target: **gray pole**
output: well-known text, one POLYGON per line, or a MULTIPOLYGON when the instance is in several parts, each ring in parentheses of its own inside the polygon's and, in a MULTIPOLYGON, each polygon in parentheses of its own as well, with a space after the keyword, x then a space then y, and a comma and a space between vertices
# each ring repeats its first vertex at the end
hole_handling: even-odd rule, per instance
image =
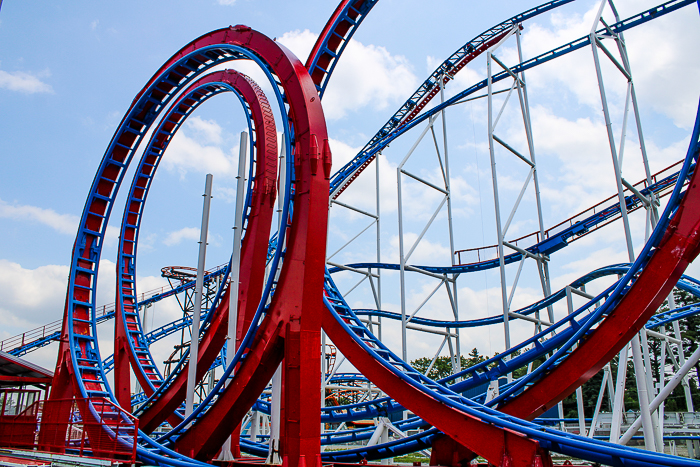
POLYGON ((500 274, 504 322, 505 344, 505 350, 510 349, 509 311, 506 284, 504 256, 503 241, 497 179, 496 164, 494 149, 493 132, 493 120, 492 116, 493 108, 492 96, 493 96, 492 86, 491 57, 490 49, 487 53, 487 73, 488 95, 488 127, 489 147, 492 175, 492 180, 494 195, 494 201, 498 242, 499 270, 500 274))
MULTIPOLYGON (((239 161, 237 180, 237 193, 234 218, 234 224, 233 249, 230 276, 229 312, 228 321, 226 356, 225 366, 229 365, 236 353, 236 343, 238 308, 238 302, 240 275, 241 243, 245 194, 245 176, 248 151, 247 145, 248 133, 244 131, 240 134, 239 161)), ((235 459, 230 450, 231 438, 229 437, 222 447, 220 460, 231 461, 235 459)), ((251 426, 251 433, 253 433, 254 422, 251 426)))
POLYGON ((235 210, 233 248, 232 262, 230 276, 230 283, 231 291, 229 297, 229 313, 227 347, 227 363, 228 365, 235 354, 236 350, 235 342, 237 330, 238 303, 237 300, 239 291, 240 273, 241 246, 243 219, 244 204, 245 200, 245 176, 248 151, 247 143, 248 139, 248 132, 242 131, 240 138, 239 166, 237 178, 237 194, 235 210))
POLYGON ((203 280, 205 263, 210 204, 213 175, 207 173, 206 178, 201 229, 199 245, 199 254, 197 274, 195 286, 195 297, 191 335, 190 352, 188 371, 188 379, 186 399, 185 417, 189 416, 193 412, 194 392, 196 381, 196 374, 198 355, 198 343, 202 298, 203 280))
MULTIPOLYGON (((380 163, 381 151, 375 158, 376 169, 375 176, 376 202, 376 259, 377 263, 381 263, 381 227, 380 204, 380 163)), ((377 309, 382 310, 382 299, 381 276, 381 269, 377 269, 377 309)), ((377 336, 380 341, 382 340, 382 330, 381 317, 378 317, 378 331, 377 336)))

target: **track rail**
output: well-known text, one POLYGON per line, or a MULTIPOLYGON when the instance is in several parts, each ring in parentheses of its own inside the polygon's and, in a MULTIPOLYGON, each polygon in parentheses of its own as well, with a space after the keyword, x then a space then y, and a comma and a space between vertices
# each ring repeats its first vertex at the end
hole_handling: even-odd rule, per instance
MULTIPOLYGON (((390 120, 387 127, 379 132, 367 146, 333 176, 331 183, 332 195, 334 199, 350 183, 360 174, 356 171, 362 170, 386 147, 395 139, 448 107, 456 104, 471 95, 487 87, 487 80, 482 80, 441 103, 431 108, 400 125, 398 121, 394 122, 390 120)), ((677 10, 696 3, 692 0, 672 0, 608 26, 610 30, 604 28, 595 32, 600 36, 609 36, 613 33, 620 33, 677 10)), ((517 74, 582 48, 590 45, 590 36, 585 36, 575 40, 511 67, 510 72, 517 74)), ((492 84, 512 77, 508 72, 504 71, 492 76, 492 84)), ((410 106, 410 102, 404 105, 410 106)))
POLYGON ((340 57, 354 34, 371 9, 376 5, 379 0, 342 0, 334 12, 319 36, 309 56, 305 65, 321 97, 323 96, 331 75, 340 57))
MULTIPOLYGON (((328 273, 324 277, 324 243, 327 227, 329 191, 340 193, 330 185, 331 154, 319 95, 338 58, 327 69, 322 62, 319 83, 313 80, 299 60, 279 44, 243 25, 211 32, 190 43, 169 59, 136 96, 107 149, 86 201, 74 249, 52 400, 79 397, 89 401, 80 411, 84 419, 97 417, 90 399, 115 398, 107 381, 97 345, 94 299, 102 241, 119 186, 139 144, 172 99, 207 69, 230 60, 245 59, 256 61, 270 79, 283 115, 289 117, 284 129, 294 176, 293 218, 286 207, 282 217, 291 221, 279 234, 288 236, 284 262, 269 309, 264 306, 275 279, 269 278, 247 332, 218 386, 193 414, 161 440, 173 448, 140 435, 139 456, 146 462, 176 465, 195 464, 191 457, 210 460, 255 401, 280 362, 285 364, 285 453, 290 467, 320 461, 320 391, 305 391, 305 381, 320 380, 320 323, 351 362, 391 396, 464 447, 498 465, 532 465, 549 463, 548 449, 613 465, 698 465, 692 462, 566 435, 525 422, 561 399, 592 375, 641 327, 700 249, 700 190, 694 173, 686 193, 681 197, 682 183, 677 183, 659 225, 639 258, 615 287, 605 293, 605 304, 583 318, 584 308, 565 320, 569 330, 549 339, 558 349, 541 367, 512 384, 494 401, 504 413, 465 398, 443 384, 425 378, 391 352, 366 329, 338 293, 328 273)), ((381 137, 337 179, 346 186, 367 161, 393 139, 439 110, 484 87, 481 82, 427 112, 394 123, 391 131, 381 137)), ((373 6, 373 3, 342 2, 311 57, 342 51, 353 32, 346 7, 373 6), (336 44, 326 41, 334 33, 345 38, 336 44)), ((690 4, 690 0, 675 0, 610 26, 610 31, 619 32, 690 4)), ((512 68, 519 72, 590 44, 584 37, 512 68)), ((691 145, 679 178, 685 182, 698 155, 699 122, 695 124, 691 145)), ((59 410, 44 414, 47 420, 65 423, 67 415, 59 410)), ((120 274, 132 274, 133 262, 120 256, 120 274)), ((432 433, 411 440, 413 447, 432 441, 432 433)), ((128 229, 135 225, 128 220, 129 214, 140 214, 140 207, 130 206, 125 213, 128 229)), ((136 308, 135 290, 129 284, 126 296, 136 308)), ((138 314, 133 321, 123 321, 125 333, 138 322, 138 314)), ((275 270, 283 252, 275 250, 275 270)), ((290 200, 291 182, 287 183, 286 196, 290 200)), ((426 89, 426 100, 434 89, 426 89)))
MULTIPOLYGON (((539 233, 529 234, 509 242, 530 253, 549 255, 567 246, 574 241, 621 218, 620 202, 612 202, 616 196, 607 199, 546 230, 544 239, 540 239, 539 233), (533 246, 532 241, 537 241, 533 246)), ((434 266, 414 265, 411 267, 438 274, 459 274, 485 270, 499 267, 499 257, 492 257, 496 249, 493 245, 460 251, 475 254, 477 261, 468 262, 454 266, 434 266)), ((663 178, 656 178, 656 182, 641 189, 640 193, 647 198, 653 195, 660 198, 668 195, 678 180, 679 172, 668 174, 669 169, 677 166, 675 164, 654 175, 665 174, 663 178)), ((393 263, 353 263, 344 266, 355 269, 373 268, 377 269, 400 270, 400 265, 393 263)), ((646 202, 633 193, 625 197, 625 204, 628 212, 632 212, 642 207, 646 202)), ((519 251, 504 256, 504 264, 510 264, 521 260, 523 256, 519 251)), ((341 267, 334 267, 329 269, 331 273, 343 271, 341 267)), ((646 181, 641 181, 634 186, 646 185, 646 181)), ((684 187, 688 181, 683 181, 684 187)), ((695 168, 693 164, 691 171, 695 168)))
POLYGON ((443 62, 431 74, 380 130, 376 133, 355 158, 335 173, 331 181, 331 195, 334 200, 347 188, 374 159, 378 151, 370 151, 373 147, 392 131, 405 125, 418 115, 439 92, 441 85, 445 85, 456 76, 459 71, 493 45, 497 43, 514 28, 519 26, 522 22, 568 3, 574 0, 555 0, 543 4, 512 17, 483 32, 462 46, 443 62))
MULTIPOLYGON (((257 156, 254 161, 255 173, 247 216, 246 233, 242 246, 241 279, 238 301, 244 315, 250 298, 254 313, 261 295, 264 281, 265 259, 275 196, 275 186, 277 167, 277 152, 276 129, 270 106, 262 90, 249 77, 232 70, 209 73, 190 85, 172 106, 151 138, 138 167, 127 203, 119 245, 120 271, 117 291, 122 307, 117 310, 117 322, 122 324, 115 327, 115 383, 118 388, 131 387, 117 379, 121 377, 128 383, 130 364, 141 385, 150 397, 163 383, 163 377, 152 369, 154 365, 138 316, 136 302, 129 303, 130 295, 134 293, 136 248, 141 217, 152 180, 170 141, 185 120, 197 107, 210 98, 223 92, 235 92, 248 116, 257 156), (121 351, 121 370, 118 356, 121 351)), ((200 379, 213 362, 226 337, 226 325, 228 318, 229 295, 227 291, 216 300, 201 343, 198 364, 200 379)), ((172 381, 167 390, 158 395, 158 405, 150 401, 146 411, 140 413, 141 429, 149 433, 175 411, 185 397, 186 370, 182 369, 172 381)), ((130 395, 126 390, 120 403, 130 400, 130 395)), ((174 419, 170 422, 176 425, 180 421, 174 419)))

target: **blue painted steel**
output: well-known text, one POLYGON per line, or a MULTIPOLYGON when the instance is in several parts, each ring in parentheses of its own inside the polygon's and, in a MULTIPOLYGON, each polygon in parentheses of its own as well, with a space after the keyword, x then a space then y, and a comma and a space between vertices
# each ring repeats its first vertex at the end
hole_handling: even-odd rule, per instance
MULTIPOLYGON (((636 461, 637 465, 647 465, 646 458, 643 453, 640 454, 644 457, 639 458, 639 454, 633 452, 629 452, 628 455, 622 457, 626 457, 632 461, 636 461)), ((568 444, 564 448, 570 452, 576 452, 577 449, 583 449, 579 444, 578 446, 576 440, 568 440, 568 444)), ((600 458, 612 463, 615 461, 614 456, 617 456, 621 453, 615 452, 611 454, 608 452, 603 452, 603 454, 599 454, 600 458)), ((560 443, 560 440, 553 439, 555 440, 553 441, 550 438, 548 444, 552 444, 552 442, 560 443)), ((669 459, 664 458, 663 459, 659 459, 665 464, 669 459)), ((623 289, 617 288, 616 291, 624 290, 624 287, 621 288, 623 289)), ((355 331, 353 330, 347 329, 348 332, 355 331)), ((585 445, 586 449, 591 446, 585 445)), ((587 443, 587 440, 583 440, 584 443, 587 443)), ((629 273, 627 276, 629 282, 629 273)), ((674 460, 675 459, 670 459, 673 463, 674 460)), ((602 450, 605 451, 606 448, 602 450)))
MULTIPOLYGON (((77 382, 82 397, 101 396, 115 400, 111 389, 106 381, 96 341, 95 290, 102 244, 107 224, 117 193, 132 157, 143 138, 159 113, 176 93, 161 90, 173 88, 168 84, 174 79, 181 85, 186 84, 199 73, 217 64, 217 60, 202 62, 193 57, 188 56, 176 63, 186 68, 194 66, 191 73, 186 76, 177 75, 173 66, 159 75, 132 105, 117 129, 100 164, 97 174, 90 189, 82 215, 72 258, 67 301, 68 335, 74 374, 77 375, 77 382), (89 320, 82 320, 91 327, 90 335, 75 333, 76 313, 81 313, 87 311, 89 320), (87 301, 80 301, 75 298, 74 293, 77 289, 89 291, 87 301), (90 277, 90 287, 75 284, 78 275, 90 277), (101 219, 98 230, 88 229, 88 220, 101 219), (90 210, 93 205, 105 205, 104 214, 98 214, 90 210), (143 121, 136 117, 149 105, 149 110, 143 121), (108 194, 98 185, 103 181, 110 187, 108 194), (129 147, 118 141, 126 135, 125 141, 131 140, 129 147), (116 150, 124 157, 120 160, 114 159, 116 150), (90 385, 99 389, 87 389, 84 381, 89 381, 90 385), (88 255, 84 255, 88 242, 91 246, 88 255), (162 81, 165 85, 160 90, 158 86, 162 81), (84 263, 90 263, 91 267, 84 267, 84 263), (105 178, 108 172, 113 178, 105 178)), ((229 60, 243 57, 235 52, 221 57, 229 60)), ((212 57, 223 51, 211 47, 212 57)))
MULTIPOLYGON (((138 302, 139 307, 150 305, 171 296, 176 295, 190 289, 194 288, 196 281, 190 281, 161 294, 157 294, 145 300, 138 302)), ((226 268, 222 268, 204 276, 204 284, 206 284, 226 273, 226 268)))
MULTIPOLYGON (((190 422, 198 418, 218 395, 225 389, 224 383, 229 377, 234 367, 242 361, 245 349, 252 341, 258 329, 259 324, 266 310, 265 304, 273 292, 275 284, 275 273, 270 273, 261 300, 251 325, 238 350, 221 377, 219 382, 200 405, 194 409, 192 414, 168 434, 158 439, 159 443, 169 440, 189 426, 190 422)), ((294 142, 286 120, 284 126, 287 158, 286 159, 288 177, 285 186, 281 191, 285 197, 281 218, 291 220, 292 212, 291 207, 293 200, 292 180, 294 172, 294 153, 292 149, 294 142)), ((286 115, 285 102, 277 85, 272 76, 272 72, 260 58, 241 48, 227 45, 233 51, 245 54, 250 58, 256 61, 266 73, 272 84, 282 113, 286 115)), ((279 268, 283 255, 283 251, 276 249, 271 265, 270 271, 275 271, 279 268)), ((282 243, 287 229, 283 229, 277 236, 282 243)), ((156 391, 150 400, 158 395, 161 391, 156 391)), ((150 402, 147 401, 144 407, 150 402)), ((161 388, 165 387, 164 383, 161 388)))
MULTIPOLYGON (((331 193, 335 193, 345 185, 352 177, 353 173, 368 163, 383 149, 398 137, 444 109, 455 104, 474 93, 487 87, 487 81, 483 80, 419 115, 412 120, 382 135, 378 133, 378 137, 371 145, 367 146, 345 166, 338 171, 331 179, 331 193)), ((695 0, 672 0, 614 24, 609 27, 614 33, 619 33, 686 6, 695 3, 695 0)), ((512 67, 511 71, 516 74, 542 64, 573 51, 577 50, 590 44, 590 36, 585 36, 512 67)), ((491 80, 495 83, 511 76, 508 72, 504 71, 493 76, 491 80)), ((604 36, 611 35, 605 28, 596 32, 604 36)))
POLYGON ((321 98, 322 98, 330 78, 340 57, 344 51, 347 45, 359 26, 379 0, 364 0, 359 8, 354 7, 358 2, 355 0, 350 0, 340 13, 330 28, 331 33, 324 40, 319 51, 312 61, 308 68, 309 74, 313 76, 315 72, 320 71, 324 76, 320 84, 315 85, 321 98), (331 56, 330 66, 326 69, 322 68, 319 64, 319 60, 325 55, 331 56), (350 26, 344 36, 340 36, 337 32, 339 25, 344 22, 350 26), (336 53, 327 44, 332 40, 340 40, 342 44, 336 53))
MULTIPOLYGON (((416 324, 430 327, 449 328, 468 328, 503 323, 503 315, 495 315, 490 317, 477 319, 456 321, 442 320, 437 320, 419 317, 413 317, 410 322, 416 324)), ((652 317, 646 327, 650 329, 700 313, 700 305, 689 305, 675 310, 657 314, 652 317)), ((561 289, 545 299, 511 313, 523 315, 530 315, 549 306, 559 300, 566 297, 566 289, 561 289)), ((369 309, 354 309, 355 314, 359 316, 376 316, 401 321, 401 313, 369 309)), ((593 272, 596 273, 605 272, 609 274, 620 274, 626 272, 630 266, 617 265, 604 268, 593 272)), ((688 278, 685 274, 676 286, 683 290, 687 290, 688 278)), ((581 284, 585 283, 582 278, 570 285, 575 288, 579 288, 581 284)), ((694 287, 690 289, 695 296, 700 298, 700 290, 694 287)), ((586 275, 585 280, 594 279, 590 275, 586 275)))
MULTIPOLYGON (((575 225, 561 231, 540 243, 525 249, 534 253, 538 251, 548 254, 552 252, 547 249, 552 245, 556 245, 558 249, 562 248, 578 238, 581 232, 589 231, 602 223, 606 222, 620 214, 619 203, 613 203, 610 207, 595 214, 575 225)), ((190 323, 189 318, 183 318, 151 332, 144 337, 148 345, 155 341, 181 329, 190 323)), ((678 173, 674 173, 641 190, 642 194, 647 195, 652 192, 659 195, 676 183, 678 173)), ((146 306, 194 287, 195 281, 191 281, 167 292, 155 295, 138 303, 139 307, 146 306)), ((45 345, 58 338, 59 334, 55 333, 50 336, 26 344, 11 351, 12 354, 20 356, 30 351, 45 345)), ((470 272, 497 267, 497 260, 491 260, 459 267, 459 273, 470 272)), ((398 270, 399 266, 395 264, 383 263, 356 263, 347 265, 354 268, 381 268, 398 270)), ((628 211, 634 210, 642 206, 642 202, 636 195, 632 194, 625 199, 628 211)), ((454 272, 453 267, 438 268, 423 266, 413 266, 438 273, 454 272)), ((205 284, 218 277, 225 272, 222 268, 204 276, 205 284)), ((506 265, 522 259, 522 255, 518 252, 506 256, 506 265)), ((276 246, 276 234, 271 238, 268 254, 268 260, 273 256, 276 246)), ((97 324, 115 316, 112 311, 97 318, 97 324)), ((340 268, 330 268, 331 273, 340 272, 340 268)), ((112 370, 111 366, 104 368, 108 372, 112 370)), ((109 360, 113 364, 109 356, 105 361, 109 360)))
MULTIPOLYGON (((697 465, 697 463, 667 456, 658 456, 605 443, 592 442, 587 439, 539 428, 534 424, 505 416, 461 397, 440 384, 425 379, 393 354, 369 333, 338 293, 328 274, 326 280, 326 306, 335 314, 336 319, 357 342, 367 352, 408 383, 427 391, 440 401, 495 425, 514 430, 538 440, 543 447, 578 457, 612 465, 672 465, 697 465)), ((521 381, 505 391, 511 395, 525 384, 533 381, 535 375, 551 368, 563 359, 575 343, 591 330, 592 325, 612 312, 620 297, 629 286, 635 275, 649 259, 653 247, 659 242, 680 199, 683 184, 677 184, 660 222, 637 260, 613 289, 608 291, 610 295, 604 304, 590 313, 588 318, 577 320, 573 319, 589 306, 581 308, 572 314, 566 321, 571 323, 571 337, 567 336, 553 356, 521 381)), ((687 157, 682 169, 680 179, 685 180, 698 153, 700 130, 700 117, 696 123, 687 157)), ((593 300, 601 300, 601 295, 593 300)))
MULTIPOLYGON (((74 281, 78 271, 92 277, 91 285, 83 288, 95 297, 94 287, 106 222, 102 222, 98 230, 87 229, 87 217, 97 215, 89 210, 95 200, 106 202, 105 220, 109 217, 115 196, 133 153, 158 113, 183 85, 208 68, 228 60, 246 57, 261 62, 244 49, 223 44, 198 50, 196 54, 209 53, 210 62, 196 62, 195 54, 187 55, 155 78, 153 82, 138 99, 122 121, 103 160, 90 192, 82 218, 71 269, 67 314, 72 358, 75 374, 96 377, 88 379, 105 390, 89 391, 83 385, 82 377, 78 379, 84 397, 96 394, 111 397, 111 391, 104 378, 104 373, 94 337, 96 333, 94 303, 76 301, 72 292, 78 287, 74 281), (72 314, 77 307, 88 308, 92 335, 79 335, 74 332, 73 324, 76 319, 72 314), (120 145, 128 153, 121 162, 111 158, 120 136, 127 133, 134 134, 134 140, 128 147, 120 145), (117 173, 115 179, 108 179, 113 185, 108 195, 98 193, 97 186, 108 165, 117 173), (160 93, 154 93, 156 84, 174 80, 179 86, 164 96, 160 93), (135 121, 135 117, 147 103, 156 105, 143 121, 135 121), (193 72, 185 76, 174 74, 175 66, 189 67, 193 72), (88 240, 92 241, 88 259, 82 257, 88 240), (78 260, 93 264, 89 269, 78 265, 78 260), (86 356, 80 353, 81 346, 86 349, 86 356)), ((698 465, 657 454, 628 449, 546 431, 535 425, 505 416, 467 400, 443 387, 416 374, 408 367, 405 374, 392 367, 399 375, 422 390, 432 392, 438 400, 495 425, 514 430, 539 440, 542 446, 579 457, 590 458, 612 465, 619 465, 619 459, 623 458, 639 465, 659 464, 676 465, 698 465)), ((602 308, 611 308, 648 257, 653 244, 658 241, 680 196, 680 185, 677 185, 659 226, 633 267, 625 276, 602 308)), ((141 441, 154 451, 139 447, 139 455, 148 461, 178 465, 202 464, 173 452, 142 435, 141 441)), ((631 19, 616 24, 612 27, 618 32, 691 3, 690 1, 670 2, 631 19)), ((551 57, 541 56, 520 65, 515 71, 520 71, 586 45, 575 42, 550 52, 551 57)), ((360 345, 382 362, 387 358, 400 365, 398 359, 380 346, 374 348, 361 341, 360 345)), ((697 148, 698 126, 696 122, 692 147, 697 148)), ((583 335, 580 329, 568 340, 573 343, 583 335)), ((252 326, 246 337, 246 342, 250 342, 257 326, 252 326)), ((240 361, 242 352, 238 352, 227 371, 240 361)), ((683 177, 687 175, 690 165, 690 157, 684 166, 683 177)), ((256 315, 259 321, 263 311, 261 304, 256 315)), ((286 141, 290 144, 289 130, 285 127, 286 141)), ((265 288, 268 294, 273 285, 270 280, 265 288)), ((272 80, 279 103, 283 102, 272 80)), ((352 335, 357 331, 346 326, 346 331, 352 335)), ((352 310, 342 310, 348 316, 352 316, 352 310)), ((293 154, 288 146, 288 154, 293 154)), ((389 142, 382 138, 381 143, 389 142)))
MULTIPOLYGON (((257 330, 257 324, 265 310, 263 305, 273 292, 275 274, 270 274, 256 315, 253 321, 255 325, 251 327, 243 342, 251 341, 257 330)), ((167 379, 147 400, 138 410, 135 414, 140 413, 161 396, 167 386, 184 367, 186 356, 185 354, 167 379)), ((284 193, 285 199, 283 206, 282 218, 289 218, 291 215, 291 203, 293 202, 291 190, 291 183, 292 177, 288 177, 284 193)), ((280 264, 284 252, 276 250, 270 266, 272 271, 276 271, 280 264)), ((210 401, 204 402, 193 411, 192 418, 198 417, 208 405, 210 401)), ((287 167, 287 173, 292 173, 293 165, 293 156, 286 157, 287 167)), ((292 154, 289 146, 293 143, 287 135, 287 153, 292 154)), ((279 90, 275 87, 278 99, 278 103, 283 106, 283 101, 279 94, 279 90)), ((183 429, 185 425, 181 424, 179 429, 174 431, 178 431, 183 429)), ((283 241, 286 229, 284 229, 281 236, 283 241)), ((285 132, 288 132, 288 126, 285 124, 285 132)), ((268 74, 271 78, 269 70, 268 74)))
POLYGON ((670 310, 653 316, 645 326, 648 329, 654 329, 679 320, 692 316, 694 316, 700 313, 700 305, 694 304, 678 308, 674 310, 670 310))
MULTIPOLYGON (((251 111, 245 100, 233 86, 223 82, 209 82, 189 90, 187 95, 180 97, 176 103, 161 120, 159 125, 153 133, 141 158, 131 185, 122 220, 118 256, 117 292, 119 297, 117 303, 122 309, 123 325, 129 335, 127 342, 130 348, 131 355, 139 357, 132 359, 132 364, 136 365, 135 372, 140 372, 153 391, 162 385, 163 379, 149 350, 149 344, 144 336, 137 304, 131 312, 125 308, 125 299, 137 297, 135 278, 138 240, 143 212, 153 179, 160 162, 174 136, 189 116, 202 104, 211 98, 225 92, 232 92, 238 99, 244 111, 249 131, 251 148, 255 147, 254 134, 251 111), (133 229, 133 249, 131 254, 125 254, 124 249, 127 228, 133 229), (136 322, 136 329, 129 329, 127 322, 127 315, 132 315, 136 322), (126 266, 132 275, 128 285, 125 280, 121 270, 126 266), (148 175, 144 174, 145 165, 151 167, 148 175), (171 118, 174 114, 179 116, 175 123, 171 118), (130 206, 137 206, 137 212, 131 210, 130 206), (126 297, 125 290, 134 295, 126 297), (128 220, 136 215, 136 220, 128 220), (146 181, 140 184, 140 178, 146 181)), ((244 221, 247 217, 253 181, 253 171, 254 163, 250 163, 244 221)), ((220 303, 221 287, 207 315, 212 314, 220 303)), ((250 156, 254 162, 255 151, 250 151, 250 156)), ((200 329, 200 335, 206 330, 203 325, 200 329)))
POLYGON ((540 5, 510 18, 483 32, 462 46, 436 68, 432 73, 400 108, 363 148, 354 159, 349 162, 334 174, 331 180, 331 192, 333 196, 351 182, 355 173, 373 160, 377 151, 371 150, 379 141, 395 129, 406 123, 406 119, 409 115, 424 99, 431 99, 431 94, 444 76, 451 78, 469 61, 473 58, 474 52, 477 51, 490 41, 506 33, 515 26, 527 20, 571 2, 574 0, 555 0, 540 5), (372 155, 365 156, 370 150, 372 155))
MULTIPOLYGON (((244 48, 227 44, 220 44, 199 49, 195 52, 182 56, 171 66, 154 77, 151 83, 137 98, 123 119, 106 152, 89 193, 81 220, 69 278, 68 309, 67 313, 70 349, 77 383, 82 397, 89 398, 94 396, 105 397, 116 401, 107 381, 96 343, 96 323, 94 299, 95 294, 94 285, 96 280, 102 241, 111 209, 123 177, 136 149, 152 124, 170 99, 181 89, 205 70, 226 61, 245 58, 255 61, 266 74, 271 83, 282 113, 286 114, 284 99, 270 68, 258 57, 244 48), (92 277, 90 292, 90 302, 80 302, 74 298, 73 293, 77 286, 75 282, 78 273, 87 274, 92 277), (108 203, 98 231, 87 229, 87 217, 96 215, 89 210, 95 200, 108 203), (77 307, 88 310, 90 319, 86 321, 91 326, 91 335, 85 335, 74 332, 74 313, 77 307), (108 196, 98 192, 98 184, 107 166, 116 167, 110 170, 118 172, 114 178, 108 180, 114 184, 108 196), (78 261, 87 262, 83 255, 88 239, 92 241, 89 259, 92 268, 80 267, 78 261), (135 134, 135 138, 129 148, 117 142, 124 133, 135 134), (135 117, 143 110, 146 104, 156 105, 147 115, 146 121, 135 121, 135 117), (112 155, 116 146, 127 152, 122 161, 113 160, 112 155), (187 76, 178 75, 175 71, 179 67, 192 70, 187 76), (85 388, 86 376, 89 384, 99 387, 99 390, 85 388), (164 88, 172 91, 164 94, 158 87, 163 82, 164 88), (208 62, 197 61, 196 57, 207 57, 208 62), (87 350, 87 355, 82 356, 81 347, 87 350)), ((168 463, 172 465, 192 463, 201 464, 156 444, 142 433, 140 439, 171 458, 158 459, 157 463, 168 463)), ((286 119, 283 124, 287 145, 287 154, 292 154, 293 141, 286 119)), ((138 446, 137 451, 140 458, 152 461, 160 456, 138 446)), ((285 189, 287 196, 283 212, 283 217, 288 218, 289 211, 291 176, 285 189)), ((272 274, 263 296, 269 295, 273 281, 272 274)), ((273 260, 273 268, 277 268, 281 255, 280 251, 273 260)), ((288 157, 288 173, 293 174, 292 157, 288 157)))
MULTIPOLYGON (((575 449, 573 447, 569 446, 571 449, 575 449)), ((633 455, 632 457, 634 457, 633 455)), ((687 173, 687 172, 686 171, 686 173, 687 173)), ((628 280, 629 280, 629 279, 628 278, 628 280)), ((575 443, 574 442, 574 444, 575 444, 575 443)))
POLYGON ((37 349, 45 346, 56 340, 60 339, 60 330, 53 333, 31 342, 24 345, 11 350, 8 353, 15 356, 21 356, 27 353, 37 349))
MULTIPOLYGON (((614 201, 610 206, 576 223, 525 249, 532 254, 540 254, 549 255, 567 246, 573 241, 577 240, 583 234, 609 222, 620 215, 620 204, 614 201)), ((438 274, 460 274, 485 270, 499 267, 499 260, 496 258, 489 260, 458 266, 431 266, 411 265, 415 268, 438 274)), ((667 190, 677 182, 679 171, 639 191, 646 197, 652 192, 657 195, 667 190)), ((356 269, 372 268, 376 269, 399 270, 401 265, 392 263, 353 263, 346 265, 356 269)), ((625 197, 625 202, 628 212, 638 209, 644 204, 635 193, 625 197)), ((523 255, 518 252, 504 256, 504 264, 510 264, 521 260, 523 255)), ((345 270, 338 267, 329 268, 329 272, 334 273, 345 270)), ((695 169, 694 163, 690 169, 690 174, 695 169)))

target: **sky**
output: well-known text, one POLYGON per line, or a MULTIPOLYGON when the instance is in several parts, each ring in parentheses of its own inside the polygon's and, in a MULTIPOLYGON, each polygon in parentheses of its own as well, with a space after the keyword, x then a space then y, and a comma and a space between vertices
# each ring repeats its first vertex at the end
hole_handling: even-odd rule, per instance
MULTIPOLYGON (((227 25, 246 24, 283 43, 304 61, 335 5, 324 1, 241 0, 103 3, 83 1, 66 4, 4 0, 0 8, 0 161, 0 339, 61 319, 72 245, 90 184, 107 145, 134 96, 164 61, 193 38, 227 25)), ((337 67, 323 100, 336 169, 353 157, 442 60, 480 32, 538 3, 524 0, 433 1, 381 0, 360 27, 337 67)), ((205 173, 215 174, 207 267, 225 263, 230 255, 239 133, 247 127, 237 99, 225 94, 202 105, 174 138, 149 196, 141 234, 137 272, 139 293, 168 284, 159 274, 164 265, 195 266, 205 173)), ((611 159, 591 51, 589 47, 527 72, 526 77, 545 229, 615 194, 611 159)), ((692 6, 625 33, 652 174, 684 157, 700 94, 700 58, 695 50, 700 38, 697 7, 692 6)), ((446 119, 451 176, 454 243, 455 250, 495 244, 495 217, 484 98, 448 109, 446 119)), ((551 258, 552 286, 555 290, 597 267, 628 260, 620 222, 574 243, 551 258)), ((598 1, 579 0, 524 24, 521 50, 526 59, 589 33, 598 1)), ((381 260, 398 263, 397 167, 425 126, 421 126, 391 144, 380 157, 381 260)), ((461 276, 457 282, 460 319, 492 315, 502 311, 497 271, 461 276)), ((441 202, 438 193, 402 176, 404 241, 414 243, 441 202)), ((415 264, 449 265, 451 249, 444 206, 409 260, 415 264)), ((122 189, 110 224, 100 270, 97 305, 114 302, 116 241, 126 187, 122 189)), ((504 152, 496 152, 502 219, 506 219, 528 174, 524 166, 504 152)), ((608 102, 619 149, 627 83, 601 53, 608 102)), ((331 211, 328 247, 329 256, 363 229, 369 220, 335 206, 331 211)), ((504 105, 497 132, 521 151, 528 149, 516 94, 504 105)), ((441 180, 431 137, 420 142, 405 169, 437 184, 441 180)), ((503 350, 503 328, 493 327, 460 333, 464 353, 474 347, 489 355, 503 350)), ((531 182, 505 237, 516 238, 539 228, 531 182)), ((374 165, 339 200, 368 211, 376 210, 374 165)), ((331 259, 339 264, 375 260, 377 247, 373 227, 331 259)), ((629 117, 622 176, 634 183, 643 178, 638 131, 629 117)), ((534 265, 526 262, 513 297, 512 308, 523 306, 543 297, 534 265)), ((486 77, 486 63, 482 57, 460 72, 445 89, 448 97, 486 77)), ((438 285, 432 278, 409 276, 406 303, 410 314, 438 285)), ((440 348, 441 336, 411 332, 409 358, 432 356, 440 348)), ((444 286, 421 309, 417 315, 447 320, 452 313, 444 286)), ((400 311, 398 274, 386 272, 382 279, 382 309, 400 311)), ((179 317, 178 303, 163 301, 149 316, 149 329, 179 317)), ((376 308, 366 281, 346 296, 353 308, 376 308)), ((26 358, 49 368, 54 367, 56 347, 52 345, 29 354, 26 358)), ((644 244, 644 212, 630 216, 635 252, 644 244)), ((623 18, 656 4, 646 0, 615 2, 623 18)), ((519 62, 514 38, 494 53, 509 66, 519 62)), ((400 353, 400 331, 396 325, 384 324, 383 338, 400 353)), ((112 328, 107 323, 99 329, 103 357, 110 353, 112 328)), ((163 361, 172 350, 172 340, 155 343, 156 361, 163 361)), ((360 280, 348 272, 335 276, 343 293, 360 280)), ((513 324, 514 343, 532 334, 532 324, 513 324)), ((228 64, 262 81, 262 74, 249 64, 228 64)), ((509 288, 517 274, 517 265, 507 270, 509 288)), ((442 122, 438 119, 435 138, 442 144, 442 122)), ((591 285, 591 291, 600 290, 610 282, 591 285)), ((499 109, 505 92, 494 99, 499 109)), ((613 22, 609 9, 603 16, 613 22)))

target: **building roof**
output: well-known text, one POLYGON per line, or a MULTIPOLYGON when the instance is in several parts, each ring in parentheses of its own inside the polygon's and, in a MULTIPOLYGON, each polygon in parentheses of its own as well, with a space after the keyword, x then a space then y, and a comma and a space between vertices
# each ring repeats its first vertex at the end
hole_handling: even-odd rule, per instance
POLYGON ((53 378, 53 372, 25 360, 0 350, 0 387, 24 385, 50 385, 53 378))

